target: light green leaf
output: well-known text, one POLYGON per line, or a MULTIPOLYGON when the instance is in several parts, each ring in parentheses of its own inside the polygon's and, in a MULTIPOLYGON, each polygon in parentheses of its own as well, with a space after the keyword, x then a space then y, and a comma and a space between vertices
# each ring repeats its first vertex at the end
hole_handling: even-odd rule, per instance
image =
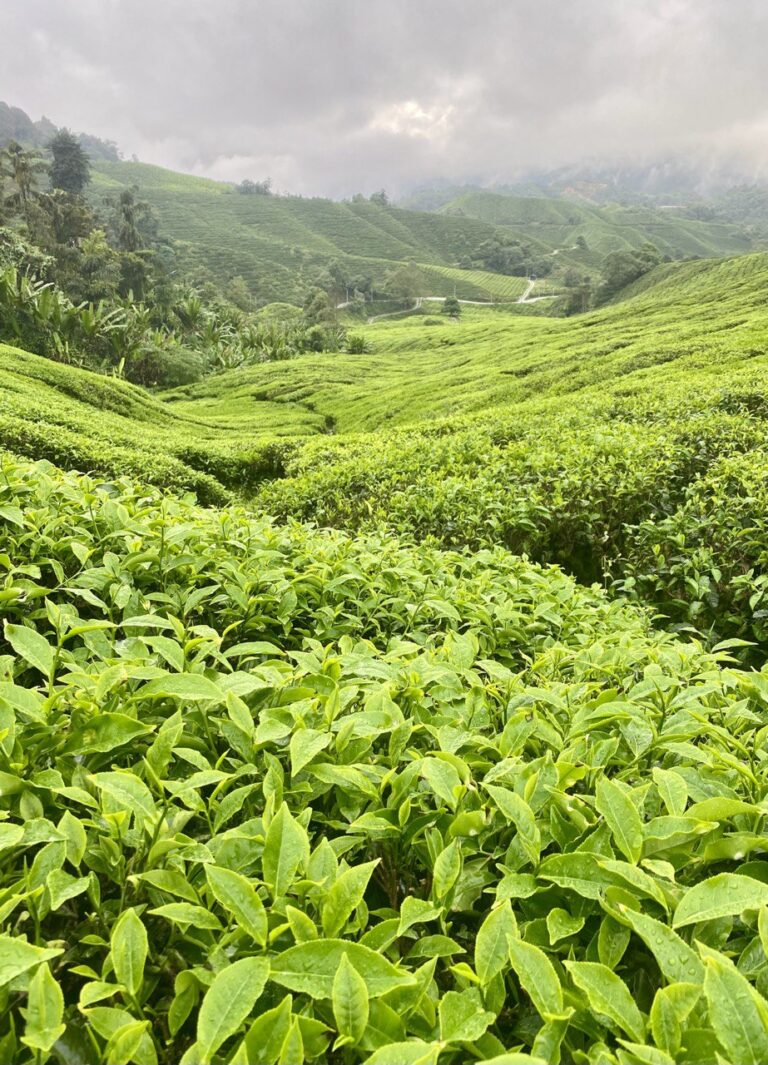
POLYGON ((225 692, 215 683, 201 674, 182 673, 173 674, 151 681, 139 690, 142 697, 170 697, 177 698, 186 702, 207 702, 216 703, 223 702, 225 698, 225 692))
POLYGON ((183 927, 194 926, 199 929, 220 930, 221 925, 218 919, 203 907, 181 902, 183 903, 169 903, 148 911, 152 914, 163 917, 183 927))
POLYGON ((0 934, 0 988, 25 972, 41 963, 57 957, 63 953, 63 949, 43 948, 32 945, 23 939, 5 934, 0 934))
POLYGON ((751 877, 728 873, 721 873, 691 887, 682 898, 673 916, 673 927, 678 928, 691 924, 731 915, 736 915, 750 909, 758 910, 768 903, 768 885, 751 877))
POLYGON ((543 1017, 548 1014, 561 1014, 563 1010, 563 999, 562 988, 554 967, 546 954, 533 944, 529 944, 518 938, 509 939, 509 951, 510 959, 521 985, 528 994, 539 1014, 543 1017))
POLYGON ((704 991, 708 1004, 712 1026, 730 1061, 745 1065, 764 1065, 768 1060, 768 1004, 724 955, 699 944, 705 967, 704 991))
POLYGON ((619 784, 603 776, 597 783, 595 795, 595 806, 605 819, 610 829, 617 846, 629 862, 637 864, 642 853, 643 837, 643 825, 633 800, 619 784))
POLYGON ((678 817, 684 814, 688 796, 688 788, 684 779, 677 773, 670 770, 665 770, 655 766, 652 770, 653 779, 670 816, 678 817))
POLYGON ((306 830, 292 816, 287 806, 284 802, 271 821, 266 835, 262 859, 263 877, 274 898, 284 895, 293 882, 298 869, 304 867, 309 859, 310 847, 306 830))
POLYGON ((249 1029, 244 1039, 244 1045, 246 1050, 245 1059, 248 1063, 258 1062, 262 1065, 274 1065, 278 1058, 291 1026, 292 1010, 292 995, 285 996, 280 1005, 258 1016, 249 1029))
POLYGON ((484 1009, 480 993, 475 987, 461 992, 449 991, 440 999, 439 1006, 440 1031, 441 1039, 447 1042, 474 1042, 482 1037, 488 1027, 495 1019, 495 1014, 484 1009))
POLYGON ((346 952, 342 957, 333 982, 332 991, 332 1007, 337 1030, 351 1045, 357 1045, 363 1037, 368 1023, 369 1011, 369 1001, 366 982, 349 961, 346 952))
POLYGON ((679 1053, 681 1043, 683 1026, 702 993, 701 985, 677 982, 658 989, 654 998, 650 1013, 650 1021, 655 1044, 674 1057, 679 1053))
POLYGON ((110 952, 115 973, 119 982, 125 985, 132 996, 137 996, 142 984, 144 969, 148 952, 148 939, 146 929, 133 908, 122 913, 112 930, 110 952))
POLYGON ((458 790, 461 786, 461 780, 455 766, 440 758, 428 757, 421 760, 420 773, 431 789, 452 810, 456 810, 458 790))
POLYGON ((567 911, 556 906, 547 913, 546 922, 550 944, 554 946, 560 940, 576 934, 584 926, 585 920, 581 917, 574 917, 567 911))
POLYGON ((432 890, 437 901, 445 898, 454 886, 461 872, 462 862, 461 845, 459 839, 455 839, 439 853, 435 861, 433 872, 433 881, 432 890))
POLYGON ((271 979, 293 991, 305 993, 314 998, 331 1000, 334 979, 342 958, 346 952, 349 961, 365 981, 369 998, 375 998, 395 988, 416 983, 414 977, 409 973, 396 967, 382 955, 360 944, 339 939, 330 938, 300 944, 290 948, 271 960, 271 979))
POLYGON ((532 864, 537 865, 539 861, 541 845, 541 835, 534 814, 530 806, 515 792, 508 789, 489 784, 484 786, 503 815, 515 825, 521 845, 532 864))
POLYGON ((645 1024, 642 1016, 625 984, 616 974, 600 963, 564 961, 564 964, 576 986, 585 993, 592 1009, 597 1013, 608 1017, 634 1040, 642 1043, 645 1038, 645 1024))
POLYGON ((31 979, 29 985, 25 1031, 23 1042, 29 1047, 47 1054, 58 1038, 63 1034, 65 1027, 62 1022, 64 1005, 63 995, 47 964, 41 964, 31 979))
POLYGON ((55 650, 42 635, 33 628, 5 623, 5 637, 18 656, 42 673, 45 677, 49 676, 53 668, 55 650))
POLYGON ((517 923, 510 904, 507 900, 490 912, 479 928, 475 941, 475 970, 482 984, 486 984, 509 964, 509 952, 508 941, 509 937, 518 935, 517 923))
POLYGON ((150 791, 146 784, 131 772, 125 771, 113 771, 94 774, 90 779, 103 792, 115 800, 119 807, 129 810, 141 821, 152 818, 158 813, 150 791))
POLYGON ((268 928, 268 919, 263 903, 256 890, 246 877, 229 869, 206 865, 205 874, 209 885, 215 897, 229 915, 233 916, 237 923, 262 947, 266 944, 268 928))
POLYGON ((427 1043, 420 1040, 414 1040, 405 1042, 391 1043, 381 1047, 365 1060, 364 1065, 436 1065, 442 1049, 441 1043, 427 1043))
POLYGON ((278 1065, 301 1065, 305 1059, 305 1052, 300 1017, 294 1017, 281 1049, 278 1065))
POLYGON ((347 869, 337 877, 328 892, 322 908, 322 927, 326 936, 333 937, 340 932, 353 912, 361 902, 373 871, 379 863, 379 859, 347 869))
POLYGON ((332 737, 330 733, 307 728, 296 731, 291 738, 289 748, 291 764, 291 775, 295 776, 323 750, 330 744, 332 737))
POLYGON ((132 1021, 119 1029, 111 1036, 106 1046, 104 1058, 105 1065, 125 1065, 139 1060, 138 1054, 148 1036, 149 1021, 132 1021))
POLYGON ((263 990, 269 975, 269 963, 265 958, 247 957, 235 962, 219 972, 205 994, 198 1017, 197 1030, 197 1044, 201 1059, 209 1059, 240 1027, 252 1011, 263 990))

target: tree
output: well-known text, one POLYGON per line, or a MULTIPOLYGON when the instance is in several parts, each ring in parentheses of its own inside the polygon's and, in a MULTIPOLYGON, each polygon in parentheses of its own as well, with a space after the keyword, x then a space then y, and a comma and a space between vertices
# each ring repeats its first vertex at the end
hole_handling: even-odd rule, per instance
POLYGON ((336 310, 327 292, 321 288, 314 288, 307 296, 304 302, 303 308, 305 321, 308 326, 329 326, 335 324, 336 318, 336 310))
POLYGON ((451 317, 458 318, 461 314, 461 305, 458 299, 454 296, 445 298, 442 308, 442 313, 451 317))
POLYGON ((372 194, 369 198, 370 202, 383 207, 389 206, 390 202, 386 192, 383 188, 372 194))
POLYGON ((28 225, 30 224, 30 204, 35 193, 37 175, 45 171, 48 167, 36 151, 27 151, 15 141, 11 141, 0 155, 0 177, 6 173, 16 187, 6 202, 11 208, 19 211, 28 225))
POLYGON ((240 275, 236 275, 229 280, 225 288, 224 293, 226 299, 244 312, 248 312, 254 310, 254 303, 252 294, 246 279, 240 275))
POLYGON ((423 276, 417 265, 412 262, 405 265, 401 265, 387 272, 384 281, 384 290, 388 295, 397 300, 410 301, 415 300, 423 286, 423 276))
POLYGON ((271 195, 271 178, 266 179, 258 182, 255 182, 249 179, 245 179, 236 186, 238 192, 244 195, 262 195, 266 196, 271 195))
POLYGON ((90 180, 90 163, 86 153, 75 136, 68 129, 61 129, 47 145, 53 156, 50 172, 51 185, 75 196, 81 195, 90 180))
POLYGON ((646 243, 639 249, 629 251, 613 252, 607 255, 603 263, 604 284, 601 299, 606 300, 625 287, 646 273, 661 262, 661 255, 658 249, 651 243, 646 243))

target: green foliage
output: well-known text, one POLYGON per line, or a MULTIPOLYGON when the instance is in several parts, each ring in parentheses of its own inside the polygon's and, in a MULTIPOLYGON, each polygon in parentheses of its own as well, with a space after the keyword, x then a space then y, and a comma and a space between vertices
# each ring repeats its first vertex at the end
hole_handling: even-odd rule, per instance
POLYGON ((0 1032, 4 1056, 21 1064, 50 1060, 188 1062, 263 1061, 431 1061, 664 1060, 690 1060, 704 1044, 727 1060, 762 1062, 768 1039, 763 866, 766 691, 758 675, 729 670, 697 646, 654 631, 644 613, 501 550, 465 554, 403 546, 390 536, 349 537, 295 525, 280 528, 237 507, 211 512, 120 479, 105 484, 5 458, 0 481, 5 622, 0 671, 0 846, 3 850, 0 979, 7 997, 0 1032))
POLYGON ((79 141, 69 130, 63 129, 57 132, 47 145, 52 157, 50 169, 50 181, 53 188, 61 190, 74 196, 81 195, 90 180, 90 161, 79 141))

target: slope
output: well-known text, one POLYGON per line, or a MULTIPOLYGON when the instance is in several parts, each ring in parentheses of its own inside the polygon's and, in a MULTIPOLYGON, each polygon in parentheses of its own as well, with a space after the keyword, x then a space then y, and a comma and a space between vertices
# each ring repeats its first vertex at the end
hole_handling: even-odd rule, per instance
POLYGON ((684 208, 607 205, 600 207, 559 199, 511 196, 482 191, 473 191, 460 196, 440 208, 440 213, 475 218, 508 229, 517 237, 535 242, 545 251, 563 255, 562 262, 575 267, 595 267, 608 252, 634 249, 649 241, 655 244, 663 254, 676 259, 686 257, 715 257, 746 252, 754 246, 752 240, 740 226, 723 221, 702 221, 690 216, 684 208), (578 240, 584 241, 584 247, 577 247, 578 240))
MULTIPOLYGON (((380 283, 392 265, 410 261, 448 266, 495 233, 495 226, 473 219, 455 219, 385 207, 365 200, 341 203, 319 198, 239 194, 234 186, 138 163, 100 162, 94 169, 93 195, 100 196, 135 184, 157 213, 163 234, 177 242, 186 271, 207 274, 223 284, 237 274, 243 276, 261 301, 300 300, 317 271, 337 259, 354 278, 367 275, 380 283)), ((433 276, 427 294, 450 295, 457 280, 433 276)), ((471 299, 484 296, 483 287, 460 278, 461 294, 471 299)))

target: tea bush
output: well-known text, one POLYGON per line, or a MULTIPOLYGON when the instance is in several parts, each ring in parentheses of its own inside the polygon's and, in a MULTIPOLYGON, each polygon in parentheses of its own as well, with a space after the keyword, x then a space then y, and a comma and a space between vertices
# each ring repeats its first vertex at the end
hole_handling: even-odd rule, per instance
POLYGON ((356 537, 256 518, 243 508, 207 510, 124 479, 102 483, 7 457, 0 480, 3 642, 0 660, 0 997, 0 1059, 17 1062, 369 1062, 594 1062, 763 1061, 768 1054, 768 865, 765 861, 767 675, 729 670, 726 648, 715 654, 653 630, 647 614, 500 549, 468 553, 405 545, 382 533, 356 537))

